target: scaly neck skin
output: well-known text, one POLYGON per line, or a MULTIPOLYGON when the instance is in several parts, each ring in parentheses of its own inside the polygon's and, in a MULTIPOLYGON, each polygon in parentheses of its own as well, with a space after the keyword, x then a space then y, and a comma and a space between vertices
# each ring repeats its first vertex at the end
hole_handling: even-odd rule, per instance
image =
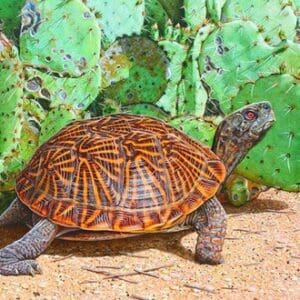
POLYGON ((232 172, 240 161, 245 157, 247 152, 251 147, 253 145, 246 141, 241 141, 245 138, 239 134, 239 129, 234 130, 230 134, 226 128, 228 125, 224 120, 220 126, 219 126, 215 135, 214 141, 212 149, 217 155, 221 159, 225 166, 227 171, 227 178, 232 172))

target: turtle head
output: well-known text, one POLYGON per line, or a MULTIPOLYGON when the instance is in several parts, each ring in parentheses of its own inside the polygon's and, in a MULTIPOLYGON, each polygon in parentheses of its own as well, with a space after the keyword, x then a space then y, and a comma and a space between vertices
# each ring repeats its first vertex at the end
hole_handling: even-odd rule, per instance
POLYGON ((275 119, 271 104, 266 101, 259 102, 245 106, 229 115, 221 122, 218 128, 214 139, 213 150, 223 161, 226 167, 228 176, 240 161, 244 158, 247 153, 254 145, 260 141, 271 126, 275 119))

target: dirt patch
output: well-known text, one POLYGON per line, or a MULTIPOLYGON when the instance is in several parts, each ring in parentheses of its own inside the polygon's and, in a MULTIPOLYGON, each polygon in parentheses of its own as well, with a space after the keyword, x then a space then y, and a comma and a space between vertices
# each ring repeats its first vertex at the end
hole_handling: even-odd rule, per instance
MULTIPOLYGON (((196 236, 193 232, 154 235, 121 240, 87 243, 56 240, 38 260, 44 272, 34 277, 0 277, 0 299, 167 299, 242 299, 299 299, 300 291, 300 281, 299 270, 300 252, 299 248, 300 240, 300 194, 280 192, 273 189, 260 195, 259 199, 241 208, 226 207, 228 214, 228 229, 224 252, 225 263, 219 266, 197 265, 193 259, 196 236), (147 273, 119 278, 104 279, 113 274, 137 272, 145 269, 147 273), (151 272, 146 270, 160 266, 165 267, 151 272), (100 271, 98 275, 87 270, 87 268, 100 271)), ((0 248, 21 236, 25 231, 24 227, 17 229, 0 229, 0 248)))

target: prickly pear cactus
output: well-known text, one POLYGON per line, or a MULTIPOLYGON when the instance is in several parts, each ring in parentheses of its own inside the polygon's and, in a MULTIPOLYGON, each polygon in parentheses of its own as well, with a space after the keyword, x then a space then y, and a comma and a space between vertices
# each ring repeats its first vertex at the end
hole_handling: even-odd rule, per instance
POLYGON ((222 202, 229 202, 233 205, 237 207, 241 206, 252 200, 257 198, 259 194, 267 189, 267 187, 256 183, 251 181, 240 175, 236 174, 232 174, 226 181, 226 184, 222 191, 218 193, 218 199, 222 202))
POLYGON ((28 97, 48 100, 50 102, 49 107, 56 107, 60 105, 66 105, 68 104, 77 109, 86 109, 94 100, 98 94, 101 83, 101 72, 99 66, 96 66, 82 76, 76 78, 60 77, 55 76, 45 73, 33 68, 26 67, 24 70, 26 83, 25 84, 25 93, 28 97))
POLYGON ((276 75, 260 79, 254 83, 247 84, 238 94, 233 100, 233 108, 236 109, 248 103, 256 102, 262 99, 268 99, 272 104, 276 117, 276 121, 272 128, 268 131, 264 139, 256 146, 252 149, 238 168, 238 172, 244 176, 257 182, 276 187, 283 187, 287 190, 291 191, 295 191, 299 190, 300 186, 299 176, 300 172, 300 134, 297 128, 299 127, 300 113, 299 107, 300 101, 300 82, 296 79, 289 75, 276 75))
POLYGON ((222 13, 222 9, 224 5, 226 2, 226 0, 206 0, 207 13, 210 19, 214 22, 218 24, 220 21, 222 13))
POLYGON ((41 129, 39 139, 39 143, 40 145, 47 141, 48 139, 54 135, 67 124, 73 121, 81 118, 80 113, 80 111, 73 110, 70 106, 60 106, 50 110, 45 118, 41 123, 41 129))
POLYGON ((8 38, 17 41, 19 37, 19 33, 21 24, 20 18, 17 17, 19 14, 26 0, 3 0, 1 1, 0 10, 0 26, 3 30, 8 38))
POLYGON ((86 6, 79 0, 66 1, 56 0, 49 1, 37 0, 29 0, 21 10, 22 22, 20 38, 20 56, 23 63, 28 64, 36 68, 42 68, 52 72, 59 73, 77 78, 93 68, 97 64, 100 54, 101 32, 95 17, 86 6))
POLYGON ((151 27, 152 25, 157 24, 157 28, 161 30, 163 30, 169 18, 168 14, 164 9, 162 5, 159 0, 145 0, 145 8, 146 14, 145 19, 146 27, 147 25, 151 27))
POLYGON ((124 36, 129 36, 135 34, 140 34, 143 26, 144 21, 145 9, 145 5, 144 0, 116 0, 112 1, 98 0, 86 0, 85 3, 88 8, 93 12, 96 17, 98 21, 99 25, 103 32, 103 41, 105 45, 109 45, 116 40, 116 38, 124 36))
POLYGON ((204 23, 206 19, 207 10, 206 7, 206 0, 194 1, 196 0, 184 0, 184 6, 185 14, 184 18, 188 26, 192 28, 192 30, 199 30, 200 28, 204 23))
POLYGON ((256 24, 265 41, 271 45, 275 45, 284 40, 289 40, 294 41, 296 34, 295 28, 297 23, 297 18, 295 14, 295 6, 293 1, 283 0, 274 0, 270 1, 252 0, 248 1, 238 0, 230 0, 225 3, 222 13, 222 22, 227 22, 239 19, 240 20, 247 20, 256 24))
POLYGON ((298 105, 300 72, 299 1, 287 0, 257 1, 223 0, 178 0, 174 1, 156 0, 120 0, 114 1, 96 0, 49 0, 3 0, 0 9, 0 18, 4 32, 16 42, 17 48, 1 33, 0 38, 0 119, 4 121, 0 129, 0 191, 13 188, 15 177, 32 155, 37 146, 49 138, 70 121, 80 118, 118 112, 126 112, 152 116, 165 120, 194 138, 210 145, 217 125, 224 117, 235 109, 249 102, 267 100, 272 101, 278 120, 264 140, 256 146, 238 168, 239 175, 235 175, 226 188, 226 195, 233 204, 239 205, 248 201, 253 195, 249 177, 254 183, 254 190, 260 191, 259 184, 276 186, 288 190, 300 190, 300 185, 296 173, 300 174, 297 131, 299 115, 298 105), (15 35, 19 27, 21 36, 15 35))
POLYGON ((167 121, 169 117, 163 110, 159 109, 156 105, 150 104, 146 104, 140 103, 142 104, 137 104, 120 107, 118 112, 121 112, 135 114, 148 116, 157 118, 161 120, 167 121))
POLYGON ((220 103, 222 110, 226 113, 230 111, 231 107, 230 99, 235 96, 242 85, 250 81, 255 81, 262 76, 266 76, 279 72, 279 67, 275 62, 274 54, 284 49, 284 45, 280 45, 276 48, 268 45, 264 40, 257 27, 254 23, 247 21, 242 21, 238 20, 226 24, 209 35, 203 44, 203 50, 198 58, 203 80, 212 88, 211 96, 217 99, 220 103))
POLYGON ((200 141, 205 144, 212 146, 213 140, 214 135, 217 127, 210 123, 204 121, 199 118, 195 118, 184 116, 186 117, 181 117, 170 120, 169 123, 175 127, 179 128, 179 129, 196 140, 200 141))
POLYGON ((0 115, 1 119, 0 138, 0 181, 2 182, 6 179, 7 167, 10 163, 13 157, 17 155, 17 150, 21 135, 22 127, 25 120, 25 115, 22 108, 23 104, 23 81, 22 66, 18 57, 17 49, 12 45, 4 35, 5 34, 0 33, 0 83, 1 81, 0 90, 0 115))
POLYGON ((127 105, 140 102, 153 103, 157 101, 164 92, 167 84, 166 74, 168 66, 168 62, 165 54, 152 40, 141 37, 131 37, 129 38, 123 38, 117 41, 111 48, 107 50, 111 55, 110 63, 107 63, 106 54, 102 60, 102 68, 104 72, 103 77, 105 80, 104 85, 111 84, 104 90, 103 97, 106 99, 113 99, 123 105, 127 105))

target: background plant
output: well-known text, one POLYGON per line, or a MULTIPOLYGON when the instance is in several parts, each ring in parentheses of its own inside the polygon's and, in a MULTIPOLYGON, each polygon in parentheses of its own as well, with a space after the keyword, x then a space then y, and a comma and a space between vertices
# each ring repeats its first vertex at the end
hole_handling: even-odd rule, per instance
MULTIPOLYGON (((264 140, 252 150, 238 168, 237 173, 254 182, 255 190, 260 185, 274 186, 290 191, 300 191, 300 140, 299 136, 300 100, 300 88, 299 1, 275 0, 270 1, 206 0, 193 1, 133 0, 101 1, 59 0, 50 1, 34 0, 2 0, 0 11, 0 18, 3 29, 0 40, 0 192, 13 190, 15 177, 34 153, 35 149, 71 120, 117 112, 130 112, 158 117, 181 129, 194 138, 211 145, 216 127, 222 118, 240 106, 259 100, 268 100, 272 102, 278 120, 264 140)), ((245 186, 249 186, 246 180, 234 179, 229 186, 229 196, 233 203, 240 205, 249 199, 250 192, 245 193, 245 186)))

